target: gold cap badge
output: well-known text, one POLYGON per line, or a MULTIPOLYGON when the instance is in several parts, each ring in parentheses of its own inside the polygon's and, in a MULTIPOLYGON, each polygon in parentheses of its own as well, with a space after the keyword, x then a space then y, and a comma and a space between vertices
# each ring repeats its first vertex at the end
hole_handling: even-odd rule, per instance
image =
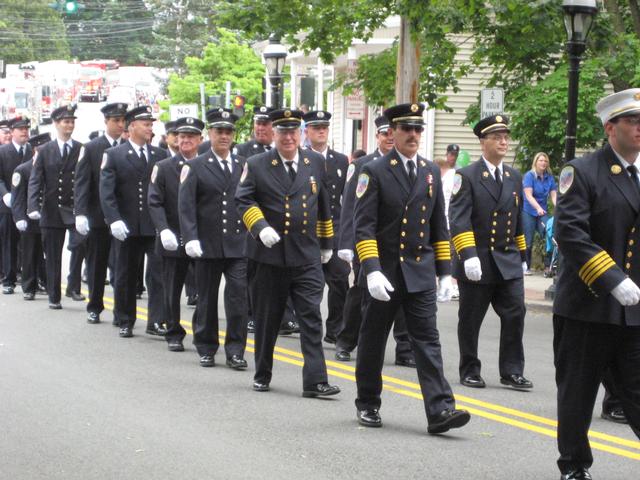
POLYGON ((291 117, 292 113, 290 110, 285 110, 284 115, 285 118, 287 118, 291 117))
POLYGON ((412 104, 411 107, 410 106, 412 112, 417 112, 419 110, 419 106, 416 104, 412 104))
POLYGON ((496 115, 496 122, 501 123, 503 122, 503 116, 502 118, 499 114, 497 117, 496 115))

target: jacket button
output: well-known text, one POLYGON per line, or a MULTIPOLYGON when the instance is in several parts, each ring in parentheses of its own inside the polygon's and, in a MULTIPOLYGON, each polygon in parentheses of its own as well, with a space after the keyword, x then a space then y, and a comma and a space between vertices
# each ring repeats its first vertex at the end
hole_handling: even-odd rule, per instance
MULTIPOLYGON (((307 196, 306 195, 302 195, 302 200, 306 200, 307 196)), ((287 198, 288 200, 288 197, 287 198)))
POLYGON ((422 211, 426 211, 426 206, 424 205, 421 207, 422 211))
POLYGON ((284 235, 287 235, 289 233, 288 230, 284 230, 283 234, 284 232, 284 235))
POLYGON ((403 218, 402 221, 403 224, 407 224, 408 222, 409 221, 405 218, 403 218))
POLYGON ((307 220, 303 220, 303 223, 302 221, 303 225, 307 225, 308 224, 307 220))
POLYGON ((627 257, 630 258, 631 258, 633 254, 632 253, 630 250, 628 253, 627 251, 627 257))
POLYGON ((511 217, 512 215, 512 213, 510 212, 508 212, 508 217, 511 217))
POLYGON ((629 240, 628 244, 631 246, 635 244, 633 243, 635 243, 633 239, 629 240))
POLYGON ((403 262, 404 262, 404 257, 402 256, 400 256, 400 261, 403 262))
POLYGON ((493 217, 497 217, 498 213, 497 215, 497 212, 494 212, 493 215, 493 217))
POLYGON ((238 229, 236 229, 236 233, 240 233, 240 230, 238 229))
POLYGON ((222 204, 226 206, 227 205, 227 201, 225 199, 224 201, 223 199, 222 204))
POLYGON ((423 218, 422 220, 421 218, 421 224, 425 224, 426 222, 427 221, 423 218))
POLYGON ((400 249, 404 249, 405 247, 405 246, 402 242, 400 245, 400 249))
POLYGON ((307 208, 307 204, 306 203, 302 203, 302 208, 307 208))
POLYGON ((304 228, 302 231, 303 234, 306 234, 307 232, 306 228, 305 230, 304 228))
POLYGON ((419 257, 416 257, 416 261, 419 262, 420 262, 421 258, 422 257, 417 256, 419 257))
POLYGON ((494 251, 494 247, 492 245, 490 248, 491 251, 494 251))
POLYGON ((494 230, 493 228, 491 231, 492 234, 495 234, 496 232, 495 228, 494 230))
POLYGON ((424 238, 424 234, 425 236, 424 232, 420 232, 419 235, 420 238, 424 238))
POLYGON ((496 220, 495 222, 494 220, 492 223, 493 226, 496 226, 497 224, 496 220))
POLYGON ((286 227, 290 226, 290 222, 288 221, 286 221, 285 224, 285 226, 288 226, 286 227))
POLYGON ((221 220, 224 222, 222 223, 227 223, 227 220, 225 219, 221 220))
POLYGON ((630 263, 626 263, 625 266, 625 267, 628 271, 631 267, 631 264, 630 263))
POLYGON ((404 231, 401 232, 401 237, 405 237, 406 236, 406 232, 404 231))
POLYGON ((511 225, 511 221, 509 219, 507 222, 507 225, 511 225))
POLYGON ((223 192, 223 196, 226 196, 228 194, 225 192, 223 192))
POLYGON ((223 233, 227 233, 227 230, 225 229, 223 229, 223 233))
POLYGON ((286 212, 285 215, 285 217, 289 218, 291 215, 289 212, 286 212))
POLYGON ((222 214, 225 215, 226 215, 227 211, 226 213, 226 210, 222 210, 222 214))
POLYGON ((239 220, 237 220, 237 224, 240 224, 242 222, 239 220))

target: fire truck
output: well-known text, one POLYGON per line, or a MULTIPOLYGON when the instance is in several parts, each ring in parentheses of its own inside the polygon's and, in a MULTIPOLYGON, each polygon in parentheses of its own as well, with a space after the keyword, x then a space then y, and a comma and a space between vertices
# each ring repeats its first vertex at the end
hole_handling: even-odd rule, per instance
POLYGON ((106 101, 112 87, 117 86, 119 79, 119 63, 114 60, 104 60, 97 59, 93 60, 80 62, 79 95, 78 101, 92 101, 99 102, 106 101))

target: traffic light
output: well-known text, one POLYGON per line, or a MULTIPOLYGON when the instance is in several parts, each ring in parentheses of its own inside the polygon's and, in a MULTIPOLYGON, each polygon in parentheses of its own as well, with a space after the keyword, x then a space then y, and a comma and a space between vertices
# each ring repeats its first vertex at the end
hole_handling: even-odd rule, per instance
POLYGON ((241 117, 244 115, 245 111, 245 103, 246 99, 244 96, 240 95, 236 95, 233 100, 233 112, 236 116, 241 117))
POLYGON ((78 8, 78 3, 75 1, 71 0, 69 1, 65 1, 64 8, 65 13, 69 14, 73 14, 77 12, 78 8))
POLYGON ((58 0, 48 4, 49 7, 59 12, 64 15, 73 15, 78 13, 79 11, 84 10, 85 6, 86 5, 82 4, 75 0, 58 0))

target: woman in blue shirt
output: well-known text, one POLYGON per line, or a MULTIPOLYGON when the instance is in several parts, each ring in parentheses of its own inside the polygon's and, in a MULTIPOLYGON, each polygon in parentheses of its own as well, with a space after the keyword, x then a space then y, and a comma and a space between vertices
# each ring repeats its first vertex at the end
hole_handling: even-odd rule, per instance
MULTIPOLYGON (((523 191, 524 195, 523 214, 523 223, 526 245, 526 255, 528 268, 531 266, 531 252, 534 235, 536 230, 544 240, 546 223, 549 217, 548 212, 548 203, 549 197, 555 207, 557 196, 557 186, 549 167, 549 158, 547 154, 543 152, 539 152, 534 157, 531 170, 526 173, 523 178, 523 191)), ((526 276, 531 274, 529 269, 525 272, 526 276)), ((548 264, 544 266, 548 269, 548 264)))

